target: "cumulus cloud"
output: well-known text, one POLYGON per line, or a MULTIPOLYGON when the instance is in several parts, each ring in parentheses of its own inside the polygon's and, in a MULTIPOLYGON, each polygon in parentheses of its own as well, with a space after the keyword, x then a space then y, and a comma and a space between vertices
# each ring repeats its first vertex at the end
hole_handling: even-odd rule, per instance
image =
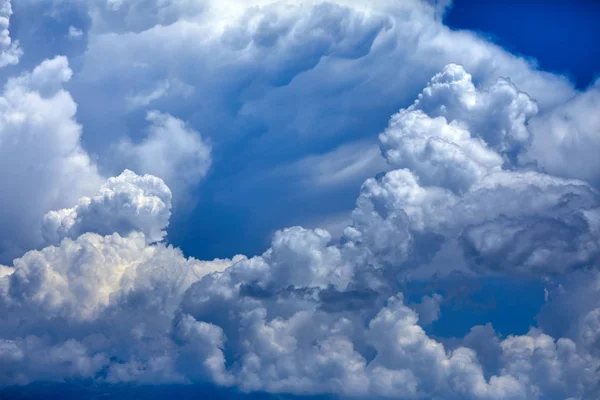
POLYGON ((75 207, 48 212, 44 217, 42 227, 42 233, 47 243, 56 244, 65 237, 76 238, 87 232, 94 232, 102 235, 116 233, 126 235, 132 232, 142 232, 150 243, 162 240, 165 235, 171 213, 171 192, 161 179, 151 175, 138 176, 130 170, 126 170, 120 175, 110 179, 99 189, 98 193, 91 197, 82 197, 75 207))
POLYGON ((82 195, 93 192, 99 187, 101 180, 95 165, 80 144, 82 129, 75 119, 76 105, 70 94, 62 86, 71 78, 72 72, 65 57, 57 57, 43 62, 31 71, 8 80, 3 89, 0 100, 0 180, 4 186, 0 193, 0 224, 11 229, 0 236, 0 260, 5 262, 27 250, 41 245, 42 240, 40 228, 43 216, 47 211, 71 205, 82 195))
MULTIPOLYGON (((4 186, 0 196, 3 206, 0 212, 0 223, 12 229, 0 235, 0 261, 6 262, 27 250, 51 243, 57 243, 62 237, 76 237, 82 233, 92 231, 104 234, 134 230, 143 231, 151 241, 161 240, 170 217, 171 191, 155 178, 137 176, 127 173, 108 181, 96 196, 89 197, 100 188, 103 179, 90 157, 81 144, 82 128, 76 121, 77 104, 63 86, 73 76, 66 57, 57 57, 43 62, 30 72, 9 79, 3 89, 0 110, 0 178, 4 186), (153 213, 162 215, 162 221, 155 227, 151 223, 143 219, 153 213), (80 203, 74 209, 62 209, 77 202, 81 198, 80 203), (128 203, 130 208, 123 208, 121 203, 128 203)), ((187 190, 197 184, 207 172, 211 162, 211 147, 195 132, 170 115, 153 112, 147 116, 151 125, 146 139, 140 143, 122 142, 119 148, 120 154, 126 161, 121 163, 123 168, 133 168, 144 173, 156 173, 174 187, 180 197, 185 197, 187 190)))
POLYGON ((524 157, 525 160, 537 162, 539 166, 552 174, 573 178, 584 179, 593 183, 596 187, 600 187, 600 167, 597 155, 600 150, 600 121, 597 110, 600 109, 600 81, 598 81, 585 91, 578 94, 562 105, 538 116, 532 120, 531 127, 534 133, 532 146, 524 157))
POLYGON ((203 361, 212 354, 212 346, 219 346, 218 328, 211 329, 202 324, 188 324, 183 320, 174 325, 182 297, 189 286, 206 275, 223 269, 246 258, 238 256, 231 260, 200 261, 184 257, 181 251, 165 244, 150 244, 162 239, 170 217, 171 192, 161 179, 150 175, 140 176, 126 169, 121 175, 109 179, 93 197, 81 197, 76 207, 50 212, 44 217, 44 233, 47 240, 58 245, 30 251, 14 261, 11 267, 1 267, 0 304, 4 326, 0 329, 0 359, 10 368, 0 368, 0 385, 23 384, 41 380, 81 379, 90 378, 106 382, 187 382, 185 371, 186 359, 180 361, 179 352, 189 340, 194 344, 184 354, 197 354, 203 361), (203 353, 198 347, 203 340, 208 351, 203 353), (39 334, 41 326, 51 336, 39 334), (121 353, 122 348, 128 348, 129 356, 121 353), (52 368, 55 363, 63 364, 62 368, 52 368), (41 359, 38 352, 45 352, 41 359))
POLYGON ((181 297, 188 286, 208 273, 222 270, 231 264, 231 260, 200 261, 185 258, 179 250, 161 244, 149 246, 143 234, 135 232, 125 237, 116 234, 101 236, 95 233, 87 233, 74 240, 66 238, 58 247, 48 247, 40 251, 30 251, 14 262, 14 270, 3 278, 0 287, 3 314, 2 341, 0 357, 7 368, 0 368, 1 385, 22 384, 38 380, 60 380, 66 378, 92 378, 110 382, 137 381, 185 381, 182 373, 176 371, 176 346, 168 334, 181 297), (52 336, 40 336, 36 331, 40 326, 52 336), (129 348, 127 357, 120 351, 125 347, 129 348), (57 369, 52 366, 58 362, 64 367, 57 369), (46 358, 39 358, 39 352, 44 352, 46 358))
POLYGON ((538 112, 538 105, 527 94, 518 90, 508 79, 501 77, 487 89, 477 89, 473 83, 471 75, 465 71, 463 67, 455 64, 449 64, 442 71, 434 76, 410 109, 421 109, 429 116, 434 117, 444 116, 450 123, 454 121, 462 124, 476 136, 484 140, 488 146, 504 155, 513 155, 528 145, 530 134, 527 126, 529 119, 538 112))
POLYGON ((419 303, 409 304, 417 313, 419 317, 419 322, 424 326, 430 324, 435 321, 439 319, 440 313, 440 305, 443 300, 443 296, 435 293, 431 296, 424 295, 419 303))
POLYGON ((402 257, 398 254, 402 248, 409 249, 410 243, 415 243, 414 256, 438 252, 441 243, 457 244, 462 248, 465 259, 475 269, 521 273, 539 273, 554 274, 595 264, 598 258, 597 236, 598 194, 591 186, 579 181, 568 181, 531 172, 500 172, 490 176, 460 197, 440 187, 423 187, 412 173, 406 170, 394 170, 378 180, 370 179, 364 184, 355 214, 355 225, 346 230, 346 236, 353 240, 371 244, 370 249, 375 250, 376 259, 401 266, 408 259, 407 267, 419 265, 412 262, 406 249, 402 257))
POLYGON ((11 0, 2 0, 0 3, 0 67, 17 64, 23 53, 17 42, 12 40, 9 31, 10 19, 12 12, 11 0))
MULTIPOLYGON (((331 311, 323 307, 328 298, 318 287, 288 287, 285 281, 278 283, 266 272, 260 277, 261 264, 269 259, 264 257, 235 264, 223 273, 209 276, 191 287, 183 301, 183 311, 195 318, 222 327, 228 340, 223 349, 238 385, 248 390, 261 390, 307 394, 327 392, 358 396, 413 398, 418 396, 448 398, 496 399, 536 398, 543 394, 549 398, 592 393, 598 360, 578 353, 575 344, 569 339, 555 340, 536 331, 520 336, 512 336, 499 342, 502 366, 486 379, 476 353, 465 346, 450 349, 428 336, 418 324, 417 314, 405 305, 401 295, 365 303, 358 309, 347 308, 331 311), (254 290, 241 289, 240 282, 249 278, 245 274, 251 274, 254 290), (537 348, 544 349, 542 357, 536 357, 537 348), (228 314, 214 313, 215 309, 228 310, 228 314)), ((356 298, 360 292, 347 288, 341 292, 356 298)), ((293 258, 289 260, 290 264, 302 268, 293 258)))
MULTIPOLYGON (((159 178, 126 172, 106 183, 95 197, 83 198, 76 207, 48 214, 47 221, 58 238, 65 237, 59 245, 29 252, 14 261, 11 271, 5 267, 0 278, 0 308, 2 315, 0 357, 9 368, 0 369, 2 384, 71 378, 110 383, 209 383, 237 387, 245 391, 303 394, 336 394, 350 397, 401 398, 536 399, 593 398, 598 395, 597 375, 600 359, 595 352, 599 328, 597 306, 588 307, 575 317, 577 329, 554 337, 535 327, 525 334, 499 337, 491 327, 474 327, 466 337, 445 344, 429 335, 422 327, 439 318, 441 295, 425 295, 418 304, 407 302, 398 288, 405 271, 421 267, 448 243, 462 250, 452 254, 478 274, 540 275, 558 279, 560 273, 589 274, 598 267, 599 197, 595 189, 581 181, 556 178, 506 162, 457 191, 442 181, 419 182, 432 165, 417 165, 415 173, 401 167, 365 183, 343 240, 336 240, 324 229, 287 228, 274 234, 270 248, 260 256, 208 262, 185 258, 179 250, 161 243, 149 244, 159 238, 168 218, 169 191, 159 178), (45 357, 34 363, 34 353, 43 351, 45 357)), ((476 130, 463 119, 463 109, 435 118, 419 110, 424 117, 443 119, 462 128, 464 135, 444 138, 460 151, 478 137, 480 148, 502 158, 503 146, 495 147, 484 140, 490 132, 476 130)), ((498 118, 511 125, 521 116, 508 106, 498 118)), ((410 110, 405 110, 392 119, 391 128, 410 110)), ((411 135, 431 135, 434 130, 415 131, 411 135)), ((390 152, 402 144, 385 144, 390 152)), ((471 162, 457 157, 456 164, 471 162)))
POLYGON ((345 232, 348 238, 369 243, 377 257, 389 253, 386 262, 410 266, 416 264, 407 249, 400 258, 398 251, 413 244, 424 251, 435 254, 443 242, 456 243, 462 250, 466 262, 473 268, 500 271, 557 273, 596 264, 600 250, 597 245, 599 206, 599 193, 586 182, 554 177, 524 168, 515 157, 511 162, 510 154, 528 150, 529 145, 528 120, 537 109, 535 103, 505 80, 498 81, 485 91, 473 87, 470 76, 458 65, 449 65, 433 78, 414 104, 393 116, 388 127, 380 137, 382 153, 392 167, 399 168, 377 179, 370 179, 365 182, 354 213, 355 223, 345 232))
MULTIPOLYGON (((87 105, 105 102, 107 119, 121 126, 123 114, 152 105, 166 111, 147 113, 148 135, 140 141, 124 138, 117 146, 118 157, 143 177, 128 170, 104 183, 80 143, 81 129, 75 121, 75 102, 62 87, 73 75, 64 56, 45 61, 29 73, 8 80, 0 102, 0 181, 10 190, 0 191, 0 222, 16 232, 0 242, 1 254, 23 254, 0 271, 0 385, 83 378, 104 383, 207 383, 275 393, 330 394, 352 397, 471 399, 594 399, 600 395, 597 377, 600 366, 597 270, 600 253, 600 196, 594 186, 575 178, 589 178, 594 172, 546 174, 561 167, 543 158, 538 135, 546 122, 554 129, 556 115, 579 113, 579 102, 593 105, 593 88, 565 103, 576 92, 564 79, 546 74, 467 32, 451 32, 439 22, 440 6, 419 2, 341 0, 335 4, 254 1, 214 2, 107 0, 89 6, 93 22, 75 90, 97 89, 87 105), (333 135, 364 119, 352 111, 387 104, 394 97, 413 96, 430 75, 434 75, 415 102, 394 115, 379 139, 381 151, 391 170, 365 182, 341 241, 322 229, 287 228, 276 232, 268 249, 257 257, 237 256, 230 260, 199 261, 162 242, 171 212, 171 189, 178 194, 201 180, 211 165, 211 148, 187 120, 207 120, 206 128, 223 127, 224 137, 250 121, 273 136, 290 124, 296 137, 315 138, 320 131, 333 135), (431 278, 426 266, 434 262, 448 274, 458 265, 473 275, 522 277, 557 283, 544 310, 569 315, 569 327, 560 331, 540 314, 539 325, 523 335, 499 336, 491 326, 472 328, 470 333, 450 344, 429 334, 423 327, 442 317, 441 297, 431 292, 413 304, 398 290, 416 270, 431 278), (160 82, 177 82, 194 88, 188 110, 163 103, 169 92, 160 82), (210 93, 213 101, 197 102, 210 93)), ((351 157, 352 149, 340 152, 343 163, 323 162, 309 169, 328 183, 347 176, 364 157, 351 157)), ((572 146, 574 154, 587 142, 594 129, 577 120, 586 139, 572 146)))
POLYGON ((140 172, 154 175, 163 179, 175 193, 181 197, 185 197, 202 179, 207 174, 212 162, 210 144, 203 140, 199 133, 192 129, 182 121, 168 114, 161 113, 157 111, 150 111, 146 118, 150 125, 147 129, 147 136, 139 143, 133 143, 129 140, 121 141, 118 146, 119 159, 124 160, 124 164, 140 172))
POLYGON ((293 120, 300 134, 315 136, 313 121, 331 129, 316 128, 320 132, 340 133, 357 122, 331 117, 358 111, 369 112, 379 108, 387 112, 389 105, 409 100, 431 75, 453 59, 467 65, 478 79, 490 82, 501 76, 510 76, 524 90, 545 102, 562 101, 574 93, 567 81, 535 70, 524 61, 466 32, 452 32, 439 22, 439 9, 429 2, 413 1, 402 2, 380 1, 368 4, 358 1, 315 2, 229 1, 104 1, 86 2, 91 22, 87 51, 83 54, 81 75, 74 80, 84 110, 103 101, 106 115, 121 116, 132 94, 151 94, 164 87, 164 82, 177 82, 194 87, 197 93, 188 100, 195 105, 183 119, 197 115, 195 122, 203 128, 220 126, 219 133, 235 134, 249 117, 258 118, 266 123, 273 134, 277 134, 285 122, 293 120), (289 91, 296 98, 311 98, 300 111, 290 101, 289 91), (335 92, 344 88, 349 89, 354 95, 346 97, 341 105, 335 92), (229 110, 232 100, 241 102, 235 110, 229 110), (113 61, 100 69, 100 59, 113 61), (84 96, 93 88, 95 97, 84 96), (363 98, 369 98, 373 105, 366 105, 363 98), (385 61, 384 52, 394 61, 385 61), (368 85, 360 85, 366 79, 372 82, 368 85), (157 60, 156 53, 164 56, 157 60))
MULTIPOLYGON (((488 130, 488 142, 504 148, 503 161, 516 157, 519 146, 528 140, 528 131, 521 129, 531 112, 529 100, 515 93, 514 85, 537 101, 537 107, 546 111, 577 93, 566 78, 538 71, 534 65, 469 32, 452 31, 441 23, 441 2, 409 1, 268 1, 130 1, 86 3, 90 29, 85 30, 86 47, 78 54, 81 67, 70 86, 79 103, 79 117, 86 127, 86 146, 99 156, 99 167, 114 174, 125 168, 139 169, 113 162, 114 142, 130 140, 136 144, 146 123, 142 115, 149 109, 156 109, 187 122, 221 153, 213 157, 215 174, 208 178, 218 196, 232 203, 220 211, 227 214, 232 209, 246 210, 246 200, 264 191, 260 184, 291 160, 300 160, 308 154, 331 153, 332 161, 322 167, 329 168, 344 162, 345 152, 335 152, 350 142, 359 143, 368 138, 372 144, 392 112, 408 105, 431 77, 451 61, 465 65, 482 89, 476 93, 478 114, 497 106, 521 114, 509 128, 504 121, 493 119, 496 131, 488 130), (510 82, 504 80, 490 88, 501 77, 510 77, 510 82), (101 107, 104 118, 96 118, 101 107)), ((350 212, 352 201, 324 204, 322 197, 346 197, 349 190, 341 185, 319 185, 324 176, 314 168, 298 169, 299 177, 284 183, 299 199, 291 203, 280 181, 267 188, 272 194, 269 199, 254 199, 252 228, 231 239, 246 244, 244 236, 260 236, 261 247, 273 231, 294 223, 306 224, 323 214, 350 212), (276 222, 267 222, 275 205, 283 209, 276 222)), ((471 166, 462 179, 485 172, 476 166, 471 166)), ((171 186, 177 202, 179 189, 166 177, 159 175, 171 186)), ((466 120, 471 107, 458 101, 466 120)), ((356 187, 367 175, 358 174, 356 187)), ((470 121, 472 130, 482 120, 470 121)), ((206 237, 211 228, 205 230, 197 233, 206 237)), ((249 248, 254 254, 264 248, 249 248)))
POLYGON ((460 66, 451 64, 435 75, 413 105, 393 116, 389 127, 380 137, 382 152, 391 165, 398 168, 406 168, 415 172, 422 183, 446 187, 454 191, 464 191, 491 172, 500 170, 504 163, 510 163, 528 144, 530 137, 526 122, 537 112, 537 105, 525 93, 519 92, 508 80, 500 79, 487 90, 478 90, 472 82, 472 77, 460 66))

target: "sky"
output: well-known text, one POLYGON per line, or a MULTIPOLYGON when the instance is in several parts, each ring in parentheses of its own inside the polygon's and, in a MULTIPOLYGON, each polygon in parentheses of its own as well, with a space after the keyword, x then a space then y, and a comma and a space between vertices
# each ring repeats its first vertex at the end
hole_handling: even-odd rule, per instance
POLYGON ((590 400, 600 398, 600 51, 598 47, 600 5, 593 1, 509 2, 503 1, 365 0, 0 0, 0 398, 110 398, 355 399, 590 400))
POLYGON ((600 62, 600 50, 593 43, 593 37, 600 37, 600 28, 596 22, 600 9, 600 4, 596 1, 547 1, 542 7, 538 1, 507 2, 499 0, 481 1, 461 0, 454 2, 444 18, 445 24, 454 29, 465 29, 475 31, 514 54, 535 60, 540 69, 567 76, 578 89, 584 89, 595 81, 598 76, 598 66, 600 62))

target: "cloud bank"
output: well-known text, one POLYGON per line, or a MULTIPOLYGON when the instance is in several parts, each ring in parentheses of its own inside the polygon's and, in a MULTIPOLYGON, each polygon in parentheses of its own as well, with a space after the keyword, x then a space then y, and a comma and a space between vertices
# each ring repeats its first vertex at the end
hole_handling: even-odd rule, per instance
POLYGON ((415 271, 429 276, 447 265, 480 276, 493 275, 546 277, 560 281, 570 274, 587 276, 588 289, 596 298, 600 226, 600 196, 589 183, 547 175, 519 162, 519 155, 530 148, 529 120, 537 111, 536 103, 504 79, 483 90, 473 86, 469 73, 453 63, 435 75, 413 104, 394 115, 380 138, 381 149, 392 170, 363 184, 351 222, 339 241, 322 229, 287 228, 274 234, 270 248, 260 256, 207 262, 184 257, 179 250, 161 243, 170 210, 170 192, 160 179, 127 171, 103 185, 95 196, 82 198, 76 207, 46 214, 44 231, 57 245, 23 254, 0 279, 0 306, 3 315, 1 383, 26 383, 38 380, 91 379, 101 382, 202 383, 239 387, 243 391, 302 394, 337 394, 352 397, 511 399, 593 398, 598 395, 598 304, 584 310, 568 309, 581 321, 562 337, 551 337, 539 326, 522 335, 498 336, 492 328, 474 327, 469 335, 450 346, 428 335, 419 324, 437 319, 439 294, 412 308, 395 284, 415 271))
MULTIPOLYGON (((342 0, 328 2, 101 0, 81 3, 23 1, 20 10, 44 10, 65 27, 54 44, 71 43, 69 56, 47 58, 7 79, 0 95, 0 204, 0 332, 0 387, 46 382, 215 385, 245 392, 304 395, 331 395, 346 398, 459 399, 595 399, 600 397, 600 199, 597 162, 598 83, 579 93, 565 78, 536 70, 534 65, 468 32, 452 31, 440 21, 447 2, 342 0), (168 243, 178 205, 199 197, 198 186, 212 175, 230 195, 248 207, 272 211, 281 199, 272 188, 251 185, 270 176, 293 190, 301 181, 303 195, 321 200, 330 192, 363 181, 346 226, 338 232, 294 226, 277 230, 262 254, 200 261, 168 243), (471 326, 467 334, 451 338, 433 334, 430 327, 444 319, 446 297, 432 288, 414 300, 407 289, 437 280, 452 282, 456 276, 479 282, 494 279, 509 284, 531 280, 545 287, 546 298, 534 324, 524 333, 500 334, 492 324, 471 326), (82 21, 61 20, 70 11, 82 21), (382 114, 388 123, 374 129, 382 114)), ((23 51, 8 33, 11 2, 0 2, 0 66, 16 65, 23 51)), ((249 222, 241 234, 248 241, 265 233, 249 222)), ((23 35, 28 55, 44 46, 23 35)), ((210 214, 186 223, 204 225, 210 214)), ((210 200, 227 202, 217 189, 210 200)))

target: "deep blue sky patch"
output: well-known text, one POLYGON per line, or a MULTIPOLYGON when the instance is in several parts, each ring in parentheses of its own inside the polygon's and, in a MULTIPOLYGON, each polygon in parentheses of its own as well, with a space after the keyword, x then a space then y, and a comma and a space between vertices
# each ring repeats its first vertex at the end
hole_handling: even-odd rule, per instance
POLYGON ((533 58, 538 62, 541 69, 567 75, 580 88, 585 88, 595 80, 600 72, 600 46, 595 44, 600 36, 600 2, 592 0, 562 0, 538 1, 534 0, 514 1, 492 0, 487 1, 467 0, 454 0, 451 7, 445 16, 444 21, 451 28, 475 31, 513 53, 533 58))

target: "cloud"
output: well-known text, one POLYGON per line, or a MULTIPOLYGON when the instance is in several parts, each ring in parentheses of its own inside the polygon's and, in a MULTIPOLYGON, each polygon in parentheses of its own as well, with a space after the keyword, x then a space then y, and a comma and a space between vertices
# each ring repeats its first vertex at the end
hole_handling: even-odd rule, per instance
POLYGON ((48 247, 40 251, 31 251, 15 261, 13 272, 5 277, 0 285, 0 300, 4 321, 1 334, 0 359, 11 368, 0 369, 0 385, 23 384, 39 380, 60 380, 66 378, 91 378, 107 382, 180 382, 185 381, 184 375, 176 370, 177 346, 169 336, 170 328, 182 295, 189 285, 209 273, 222 270, 231 264, 231 260, 200 261, 185 258, 179 250, 161 244, 149 246, 143 234, 135 232, 123 238, 117 233, 103 237, 95 233, 86 233, 76 239, 64 239, 58 247, 48 247), (127 357, 120 351, 125 347, 129 348, 127 357), (64 367, 54 368, 54 363, 60 363, 64 367), (44 352, 45 358, 39 358, 39 352, 44 352), (42 326, 45 333, 38 331, 42 326))
POLYGON ((599 187, 600 182, 598 158, 596 155, 600 148, 599 130, 600 120, 596 111, 600 105, 600 83, 598 81, 586 90, 576 95, 560 106, 540 115, 531 121, 531 128, 533 132, 533 144, 525 156, 525 160, 537 162, 540 167, 552 174, 572 178, 584 179, 599 187))
POLYGON ((0 307, 5 322, 0 330, 0 359, 11 368, 0 368, 0 385, 25 384, 41 380, 81 379, 90 378, 105 382, 186 382, 188 378, 184 371, 186 361, 179 359, 180 346, 186 355, 198 354, 202 358, 211 356, 212 346, 219 346, 218 328, 206 328, 205 324, 188 324, 183 320, 174 325, 182 297, 189 286, 208 274, 223 270, 233 263, 242 261, 246 257, 238 256, 231 260, 200 261, 184 257, 181 251, 163 243, 151 244, 162 239, 170 216, 171 191, 159 178, 149 175, 139 176, 127 169, 121 175, 109 179, 94 196, 81 198, 75 207, 48 213, 44 219, 45 239, 58 244, 29 252, 14 260, 12 267, 3 266, 0 281, 0 307), (197 347, 205 340, 208 354, 197 347), (124 347, 129 348, 127 356, 120 352, 124 347), (52 368, 55 363, 63 364, 62 368, 52 368), (193 346, 185 348, 187 342, 192 342, 193 346), (44 351, 43 359, 36 355, 44 351))
POLYGON ((600 334, 598 320, 600 313, 600 277, 597 269, 591 271, 587 271, 572 275, 558 281, 548 282, 547 289, 548 294, 546 303, 540 312, 537 319, 540 327, 553 336, 562 336, 570 339, 593 355, 598 356, 600 352, 600 334))
POLYGON ((158 25, 168 25, 180 19, 194 18, 204 10, 207 2, 203 0, 182 0, 178 1, 168 0, 102 0, 92 2, 88 7, 94 21, 94 29, 101 32, 105 31, 120 32, 136 32, 143 31, 158 25))
POLYGON ((302 179, 306 187, 313 190, 317 188, 327 189, 336 186, 348 186, 361 183, 368 177, 378 173, 388 168, 380 153, 378 146, 370 141, 356 141, 342 146, 324 154, 308 155, 298 160, 275 168, 270 172, 271 178, 283 176, 287 179, 302 179))
POLYGON ((99 189, 98 193, 91 197, 82 197, 75 207, 48 212, 44 217, 42 227, 42 233, 47 243, 52 244, 58 244, 64 237, 76 238, 87 232, 92 232, 104 235, 115 233, 126 235, 132 232, 142 232, 149 242, 161 241, 165 235, 171 213, 171 191, 159 178, 149 175, 139 176, 130 170, 126 170, 120 175, 110 179, 99 189))
MULTIPOLYGON (((561 168, 544 158, 539 136, 546 122, 554 137, 548 145, 559 154, 582 151, 594 131, 579 117, 594 106, 593 88, 579 95, 565 79, 544 73, 468 32, 452 32, 439 22, 444 4, 386 1, 369 4, 353 0, 329 4, 260 1, 192 2, 113 0, 92 3, 88 11, 93 24, 84 37, 88 46, 70 88, 78 97, 86 122, 97 118, 99 108, 115 129, 114 137, 96 135, 103 126, 92 121, 86 146, 99 151, 104 170, 131 168, 144 176, 129 171, 105 181, 81 146, 81 128, 75 121, 76 102, 62 87, 73 75, 64 56, 45 61, 30 72, 9 80, 2 93, 0 141, 0 202, 0 224, 14 228, 14 234, 0 240, 7 266, 0 266, 0 385, 83 378, 99 383, 192 383, 231 386, 246 391, 379 398, 554 399, 598 397, 598 308, 597 297, 600 221, 599 195, 593 185, 577 179, 596 176, 590 171, 548 174, 561 168), (324 229, 285 228, 274 233, 270 247, 259 256, 200 262, 163 242, 171 211, 171 192, 184 193, 205 177, 213 159, 210 143, 227 144, 249 134, 257 139, 249 145, 239 144, 222 158, 242 164, 266 149, 287 155, 305 152, 307 142, 322 143, 317 156, 294 164, 292 170, 305 169, 317 188, 360 176, 361 166, 376 169, 375 152, 339 144, 373 134, 371 122, 400 108, 378 138, 388 171, 364 182, 348 225, 340 241, 324 229), (499 337, 491 326, 473 327, 466 337, 447 342, 422 328, 442 316, 441 298, 429 292, 416 304, 398 292, 415 278, 432 278, 431 264, 449 274, 458 269, 476 279, 499 277, 538 279, 556 283, 538 325, 525 334, 499 337), (575 118, 564 131, 580 126, 584 139, 564 151, 555 119, 562 113, 575 118), (543 317, 558 309, 569 323, 562 331, 543 317), (146 114, 147 134, 140 139, 134 119, 146 114), (173 104, 179 88, 191 88, 184 104, 173 104), (118 154, 108 158, 96 139, 118 154)), ((236 182, 223 179, 227 190, 236 190, 236 182)))
MULTIPOLYGON (((560 104, 577 92, 566 78, 538 71, 532 63, 515 56, 471 33, 451 31, 441 23, 439 2, 347 1, 275 1, 221 1, 217 2, 127 1, 114 3, 94 2, 88 6, 89 24, 85 38, 86 48, 77 53, 80 67, 70 86, 79 105, 78 117, 86 128, 86 147, 97 155, 101 169, 116 174, 124 168, 139 169, 114 162, 114 142, 131 140, 135 144, 146 125, 145 112, 156 109, 182 120, 209 140, 214 150, 212 174, 205 181, 221 207, 218 213, 247 212, 246 200, 254 201, 252 229, 231 237, 239 248, 248 248, 247 236, 257 236, 249 253, 261 252, 269 234, 290 224, 307 223, 324 214, 350 213, 351 201, 332 201, 325 205, 321 198, 346 198, 350 189, 343 185, 318 185, 327 178, 314 168, 298 169, 299 177, 282 182, 263 179, 279 172, 282 165, 305 158, 307 154, 332 156, 322 168, 332 169, 348 160, 348 145, 372 140, 384 128, 391 113, 407 106, 433 75, 451 62, 462 64, 472 73, 472 81, 480 85, 477 108, 512 107, 526 120, 530 112, 514 91, 513 84, 536 101, 542 111, 560 104), (511 77, 495 85, 496 94, 487 91, 500 77, 511 77), (270 199, 252 198, 265 191, 271 192, 270 199), (287 201, 291 191, 299 198, 296 202, 287 201), (272 209, 282 210, 274 221, 272 209), (97 110, 101 108, 105 117, 97 119, 97 110)), ((506 146, 506 158, 514 156, 507 148, 518 147, 524 139, 514 126, 510 137, 501 139, 505 121, 495 120, 498 145, 506 146)), ((217 226, 198 225, 189 233, 207 237, 217 226)), ((220 246, 215 240, 203 247, 188 246, 213 255, 220 246)), ((366 158, 353 166, 376 167, 366 158)), ((178 199, 179 189, 163 175, 178 199)), ((353 191, 367 175, 355 173, 359 177, 353 191)))
POLYGON ((133 94, 127 98, 130 107, 132 108, 145 107, 167 95, 178 95, 184 98, 189 97, 194 90, 191 86, 181 82, 177 79, 169 80, 161 81, 154 90, 148 92, 133 94))
POLYGON ((530 170, 511 155, 527 151, 530 145, 527 121, 537 110, 536 104, 504 79, 499 81, 486 90, 477 90, 462 67, 450 64, 432 79, 414 104, 393 116, 388 127, 380 137, 382 152, 389 164, 396 169, 376 179, 370 179, 365 182, 354 213, 354 226, 347 229, 346 236, 352 240, 368 243, 370 249, 376 249, 375 257, 398 266, 417 264, 409 252, 411 244, 429 253, 429 257, 437 252, 442 243, 457 243, 468 265, 478 270, 526 273, 541 272, 552 274, 596 264, 599 255, 596 240, 598 233, 599 193, 586 182, 554 177, 530 170))
POLYGON ((434 294, 431 296, 424 295, 419 303, 409 304, 415 311, 419 316, 419 322, 424 326, 430 324, 435 321, 439 319, 440 313, 440 304, 443 300, 442 296, 438 294, 434 294))
MULTIPOLYGON (((462 251, 448 253, 472 269, 472 274, 511 276, 541 276, 561 281, 561 274, 590 274, 598 266, 598 193, 585 182, 552 177, 507 161, 488 173, 473 178, 469 187, 455 191, 443 180, 421 185, 419 177, 435 166, 417 165, 415 173, 401 167, 366 181, 343 239, 335 240, 326 230, 292 227, 274 233, 270 248, 260 256, 208 262, 184 257, 180 250, 154 241, 160 239, 168 217, 169 191, 159 178, 126 172, 107 181, 96 196, 82 199, 76 207, 47 215, 64 218, 60 244, 25 253, 0 279, 0 310, 2 314, 0 358, 13 368, 0 370, 2 384, 73 378, 105 383, 209 383, 252 391, 299 394, 334 394, 346 397, 395 398, 541 399, 592 398, 598 395, 597 376, 600 360, 593 350, 598 342, 597 306, 589 307, 573 318, 578 328, 554 337, 535 327, 525 334, 499 337, 491 327, 473 327, 467 336, 443 343, 422 328, 440 317, 441 295, 424 295, 418 304, 408 302, 398 286, 410 278, 410 271, 432 260, 444 246, 453 245, 462 251), (45 354, 39 362, 34 361, 37 352, 45 354)), ((469 125, 482 109, 474 108, 468 119, 461 110, 439 117, 462 129, 465 135, 444 137, 460 151, 479 138, 478 147, 501 158, 503 146, 494 147, 483 139, 488 134, 469 125)), ((495 117, 513 127, 521 114, 506 106, 495 117)), ((393 128, 408 110, 403 110, 389 123, 393 128)), ((432 131, 414 130, 410 134, 428 136, 432 131)), ((390 152, 403 143, 387 144, 390 152)), ((442 102, 452 103, 454 94, 442 102)))
POLYGON ((147 135, 140 143, 133 143, 128 140, 121 141, 117 146, 120 162, 142 173, 152 174, 161 178, 172 188, 177 196, 176 201, 182 201, 208 172, 212 162, 211 147, 198 133, 182 121, 170 115, 156 111, 149 111, 146 118, 149 123, 147 130, 147 135))
MULTIPOLYGON (((390 297, 374 316, 367 312, 331 312, 318 306, 319 299, 295 285, 296 296, 286 291, 274 291, 275 287, 286 288, 286 282, 277 283, 270 274, 259 277, 258 272, 263 261, 259 259, 252 264, 236 264, 220 274, 210 276, 191 287, 183 303, 183 311, 200 321, 207 321, 223 328, 227 339, 224 351, 239 385, 247 390, 309 394, 326 392, 357 396, 412 398, 419 395, 446 398, 501 399, 524 398, 537 398, 541 393, 558 398, 562 395, 581 394, 582 390, 594 390, 594 371, 599 361, 578 354, 574 343, 568 339, 555 340, 536 331, 520 336, 512 336, 500 342, 502 367, 487 380, 474 351, 464 347, 448 348, 428 336, 417 323, 418 316, 405 305, 401 295, 390 297), (248 272, 259 286, 271 289, 268 294, 250 296, 236 288, 248 272), (547 350, 541 358, 533 356, 537 347, 547 350), (215 309, 229 310, 229 314, 215 313, 215 309)), ((381 299, 373 304, 376 311, 381 299)), ((290 259, 290 265, 301 266, 290 259)))
POLYGON ((78 28, 73 26, 69 26, 68 35, 69 38, 72 39, 77 39, 83 36, 83 32, 82 30, 78 28))
POLYGON ((95 165, 80 144, 82 129, 75 119, 76 105, 69 93, 62 86, 71 78, 72 72, 65 57, 57 57, 43 62, 31 71, 8 80, 3 89, 0 100, 0 180, 4 186, 0 193, 0 201, 3 205, 0 211, 0 225, 12 228, 0 235, 0 260, 5 262, 27 250, 42 245, 41 228, 42 216, 49 210, 64 207, 75 202, 78 197, 96 190, 100 185, 101 180, 95 165))
POLYGON ((23 53, 22 49, 19 46, 18 42, 12 40, 9 32, 10 18, 12 14, 11 0, 2 0, 0 3, 0 67, 4 67, 9 65, 13 65, 18 63, 23 53))
POLYGON ((501 169, 504 163, 512 163, 520 151, 527 147, 530 137, 527 125, 528 119, 537 113, 537 105, 525 93, 519 92, 508 80, 500 79, 485 90, 479 90, 473 85, 471 76, 461 66, 450 64, 432 78, 413 105, 393 116, 389 127, 380 137, 382 152, 391 165, 398 168, 407 168, 415 172, 422 183, 445 187, 455 191, 464 191, 488 174, 501 169))

